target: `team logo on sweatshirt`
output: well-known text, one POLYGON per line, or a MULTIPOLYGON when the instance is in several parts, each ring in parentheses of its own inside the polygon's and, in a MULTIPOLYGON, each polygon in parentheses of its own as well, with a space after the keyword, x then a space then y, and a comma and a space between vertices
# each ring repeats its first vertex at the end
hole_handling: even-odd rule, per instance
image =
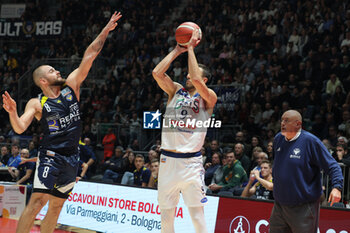
POLYGON ((290 155, 290 158, 293 158, 300 159, 301 155, 300 154, 301 150, 299 148, 295 148, 293 151, 293 154, 290 155))

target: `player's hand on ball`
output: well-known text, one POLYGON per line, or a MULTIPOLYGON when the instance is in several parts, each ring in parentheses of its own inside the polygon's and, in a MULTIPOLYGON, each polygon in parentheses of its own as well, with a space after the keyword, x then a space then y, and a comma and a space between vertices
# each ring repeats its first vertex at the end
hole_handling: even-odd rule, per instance
POLYGON ((114 30, 115 28, 118 24, 117 22, 122 16, 120 12, 115 11, 113 15, 111 16, 110 20, 106 26, 106 28, 110 31, 114 30))
POLYGON ((194 29, 196 30, 193 30, 191 39, 190 39, 188 47, 192 47, 193 48, 197 46, 200 42, 199 29, 194 29))
POLYGON ((178 44, 177 44, 174 50, 175 50, 179 53, 181 54, 182 53, 186 52, 188 50, 187 47, 182 46, 178 44))

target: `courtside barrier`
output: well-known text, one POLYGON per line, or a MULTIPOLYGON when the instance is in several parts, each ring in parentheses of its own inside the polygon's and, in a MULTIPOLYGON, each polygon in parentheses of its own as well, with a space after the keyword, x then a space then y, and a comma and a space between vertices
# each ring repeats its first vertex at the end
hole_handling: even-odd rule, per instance
MULTIPOLYGON (((57 223, 103 232, 126 232, 130 233, 143 232, 160 232, 160 211, 157 202, 157 191, 153 189, 79 181, 75 186, 70 196, 63 207, 57 223)), ((268 232, 269 218, 273 203, 270 201, 250 200, 241 198, 228 198, 213 196, 208 196, 208 202, 205 208, 205 215, 208 228, 208 232, 223 233, 247 233, 251 232, 262 233, 268 232)), ((350 233, 350 211, 346 209, 321 208, 320 223, 319 227, 321 233, 350 233)), ((182 232, 190 233, 195 232, 191 222, 191 218, 181 197, 180 202, 176 210, 175 227, 175 232, 184 233, 182 232)), ((47 207, 46 205, 36 218, 42 219, 46 213, 47 207)))

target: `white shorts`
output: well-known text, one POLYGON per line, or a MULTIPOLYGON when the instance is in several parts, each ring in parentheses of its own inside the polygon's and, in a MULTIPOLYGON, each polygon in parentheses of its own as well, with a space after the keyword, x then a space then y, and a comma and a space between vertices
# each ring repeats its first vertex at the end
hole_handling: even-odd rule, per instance
POLYGON ((195 207, 204 206, 207 202, 204 186, 204 169, 202 163, 202 156, 187 158, 174 158, 161 154, 158 181, 158 202, 161 209, 166 209, 175 208, 179 201, 180 193, 181 191, 186 206, 191 207, 195 207))

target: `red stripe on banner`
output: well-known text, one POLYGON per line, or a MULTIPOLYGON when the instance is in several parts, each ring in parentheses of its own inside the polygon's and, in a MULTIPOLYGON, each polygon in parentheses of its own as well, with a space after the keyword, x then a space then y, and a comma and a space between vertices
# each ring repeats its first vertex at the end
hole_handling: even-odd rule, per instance
MULTIPOLYGON (((269 220, 271 212, 273 206, 273 202, 256 200, 250 200, 238 198, 228 198, 220 197, 216 224, 215 233, 223 233, 246 232, 264 233, 268 232, 269 226, 269 220)), ((322 207, 320 211, 320 217, 319 226, 320 232, 330 232, 329 230, 333 230, 332 232, 336 232, 349 231, 350 227, 350 209, 335 209, 327 207, 325 208, 322 207)))

